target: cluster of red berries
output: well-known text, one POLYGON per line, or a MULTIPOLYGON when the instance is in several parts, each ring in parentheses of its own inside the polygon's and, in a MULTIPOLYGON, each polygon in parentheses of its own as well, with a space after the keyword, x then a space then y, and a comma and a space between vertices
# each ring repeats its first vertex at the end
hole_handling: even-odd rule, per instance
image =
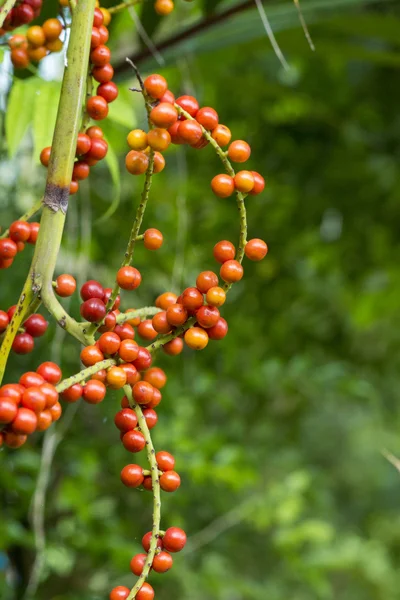
MULTIPOLYGON (((151 565, 151 569, 158 573, 165 573, 173 566, 173 560, 171 554, 181 551, 186 545, 187 538, 186 533, 182 529, 175 527, 170 527, 165 532, 161 532, 157 540, 157 550, 151 565)), ((152 532, 147 532, 142 539, 142 547, 146 553, 137 554, 130 560, 130 569, 136 576, 140 576, 147 561, 147 554, 149 551, 152 532)), ((145 582, 136 595, 136 600, 153 600, 155 594, 151 585, 145 582)), ((125 600, 129 595, 131 590, 124 586, 117 586, 110 592, 109 600, 125 600)))
POLYGON ((0 433, 0 447, 3 443, 11 448, 18 448, 26 442, 28 436, 35 431, 43 431, 49 428, 52 423, 60 418, 62 409, 58 400, 59 396, 55 386, 61 379, 62 374, 60 369, 54 362, 45 362, 40 365, 35 372, 28 371, 21 376, 18 384, 7 384, 0 387, 0 427, 3 427, 0 433))
MULTIPOLYGON (((44 335, 48 327, 48 323, 42 315, 38 314, 33 314, 28 317, 22 325, 21 330, 15 337, 12 346, 12 350, 17 354, 27 354, 33 351, 34 347, 34 338, 40 337, 44 335)), ((3 333, 6 329, 13 316, 17 306, 13 305, 7 312, 0 310, 0 333, 3 333)))
POLYGON ((52 18, 45 21, 42 26, 36 25, 28 28, 26 35, 22 34, 15 34, 7 41, 11 51, 11 61, 15 69, 22 69, 27 68, 30 62, 40 62, 50 52, 60 52, 63 46, 63 41, 59 38, 63 30, 63 26, 57 18, 52 18))
POLYGON ((37 240, 39 229, 39 223, 34 222, 30 224, 26 221, 17 220, 12 223, 9 230, 9 236, 0 239, 0 269, 6 269, 11 266, 16 255, 20 252, 24 250, 26 243, 35 244, 37 240))
MULTIPOLYGON (((89 116, 95 120, 101 120, 107 117, 108 111, 108 104, 118 97, 118 87, 111 81, 114 71, 110 63, 111 54, 109 48, 104 44, 108 41, 109 33, 107 27, 111 19, 111 15, 107 9, 95 8, 91 40, 91 50, 90 59, 92 66, 92 76, 99 84, 96 95, 91 97, 87 101, 86 109, 89 116)), ((90 168, 106 157, 108 149, 108 142, 104 139, 102 129, 97 126, 91 126, 84 132, 78 133, 76 152, 76 160, 74 164, 70 189, 70 194, 75 194, 79 188, 79 181, 86 179, 90 173, 90 168)), ((40 161, 46 168, 50 162, 51 147, 46 147, 41 151, 40 161)))
POLYGON ((7 15, 4 21, 2 28, 0 28, 0 36, 20 26, 28 24, 33 20, 39 16, 42 8, 43 0, 24 0, 20 2, 17 2, 7 15))

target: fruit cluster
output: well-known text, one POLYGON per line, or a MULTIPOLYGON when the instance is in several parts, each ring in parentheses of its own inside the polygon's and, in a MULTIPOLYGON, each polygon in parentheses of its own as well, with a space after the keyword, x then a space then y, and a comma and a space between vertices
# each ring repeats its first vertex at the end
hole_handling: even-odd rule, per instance
POLYGON ((43 2, 43 0, 23 0, 20 2, 16 2, 5 18, 2 28, 0 28, 0 36, 1 36, 8 32, 13 30, 18 27, 28 24, 33 20, 40 15, 43 2))
POLYGON ((35 222, 29 223, 27 221, 17 220, 10 225, 8 236, 0 238, 0 269, 7 269, 12 265, 15 257, 18 253, 23 251, 26 243, 34 245, 37 239, 39 231, 39 223, 35 222))
MULTIPOLYGON (((38 314, 32 314, 23 322, 20 333, 17 333, 13 341, 12 350, 17 354, 27 354, 33 351, 34 347, 34 338, 40 337, 44 335, 48 327, 48 323, 42 315, 38 314)), ((0 310, 0 334, 5 331, 17 307, 14 305, 9 308, 7 312, 0 310)))
POLYGON ((26 35, 20 34, 15 34, 8 40, 8 44, 11 51, 11 61, 15 69, 22 69, 27 68, 30 62, 40 62, 48 53, 62 51, 63 43, 60 37, 63 30, 63 26, 57 18, 52 18, 45 21, 42 26, 36 25, 28 28, 26 35))
POLYGON ((27 437, 35 431, 43 431, 49 428, 52 423, 60 418, 62 410, 59 400, 59 395, 55 386, 61 379, 62 374, 60 369, 54 362, 45 362, 40 365, 35 372, 29 371, 22 375, 17 384, 7 384, 0 387, 0 438, 0 446, 4 444, 11 448, 17 448, 21 446, 27 441, 27 437))

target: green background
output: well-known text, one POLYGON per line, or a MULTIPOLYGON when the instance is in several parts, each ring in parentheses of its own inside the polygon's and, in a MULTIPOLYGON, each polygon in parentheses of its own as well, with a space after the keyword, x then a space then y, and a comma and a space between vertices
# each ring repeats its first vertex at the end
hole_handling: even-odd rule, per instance
MULTIPOLYGON (((187 349, 178 357, 156 357, 169 376, 153 437, 156 448, 173 452, 183 481, 179 492, 163 495, 162 526, 182 526, 190 537, 185 551, 175 557, 175 567, 167 574, 150 577, 158 600, 396 600, 400 586, 400 474, 383 454, 400 455, 399 364, 400 328, 400 115, 400 8, 398 2, 302 1, 302 7, 317 51, 311 52, 291 1, 263 4, 291 70, 285 72, 273 52, 254 7, 163 50, 164 66, 149 57, 138 63, 144 75, 154 70, 165 74, 174 93, 195 93, 201 104, 214 106, 235 137, 252 144, 250 167, 266 176, 266 192, 247 201, 250 237, 265 238, 271 251, 262 263, 244 263, 245 278, 234 287, 221 313, 229 322, 229 336, 198 354, 187 349)), ((58 443, 49 476, 45 515, 46 546, 43 576, 36 600, 101 600, 114 585, 133 585, 128 563, 151 525, 151 495, 122 487, 118 473, 129 460, 112 420, 119 405, 119 393, 109 392, 102 405, 68 408, 58 426, 35 436, 20 451, 1 450, 0 598, 22 599, 34 556, 31 503, 41 468, 41 450, 47 459, 53 443, 58 443)), ((110 31, 114 65, 119 65, 120 96, 103 127, 113 150, 107 162, 97 165, 77 196, 71 198, 58 272, 71 272, 81 283, 91 277, 111 286, 129 235, 143 180, 124 171, 127 131, 145 125, 145 113, 137 97, 127 89, 134 84, 130 71, 121 69, 126 55, 138 55, 143 51, 128 12, 113 19, 110 31)), ((134 261, 144 280, 138 291, 123 296, 124 307, 151 305, 158 293, 193 285, 198 271, 218 268, 212 257, 212 246, 221 239, 238 240, 238 220, 235 200, 213 198, 208 182, 222 169, 210 147, 198 152, 175 146, 166 152, 167 168, 155 177, 144 225, 161 229, 166 242, 156 254, 137 247, 134 261)), ((4 227, 42 194, 45 174, 37 160, 41 147, 50 144, 57 97, 59 66, 44 66, 39 75, 17 80, 8 99, 8 117, 3 117, 0 205, 4 227)), ((7 381, 14 381, 44 360, 61 361, 65 376, 79 370, 79 347, 52 324, 31 356, 10 358, 7 381)), ((140 17, 157 44, 203 19, 206 8, 228 9, 232 2, 177 2, 177 11, 159 24, 149 1, 140 17)), ((1 309, 15 303, 33 252, 28 247, 0 277, 1 309)), ((6 54, 1 71, 4 110, 9 79, 6 54)), ((46 17, 55 13, 56 2, 46 2, 46 17)), ((73 315, 79 315, 79 300, 69 303, 73 315)))

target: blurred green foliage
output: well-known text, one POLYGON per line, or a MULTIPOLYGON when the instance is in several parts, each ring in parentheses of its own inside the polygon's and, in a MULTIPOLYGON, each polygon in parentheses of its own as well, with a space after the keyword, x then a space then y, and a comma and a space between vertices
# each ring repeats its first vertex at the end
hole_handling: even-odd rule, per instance
MULTIPOLYGON (((235 286, 222 312, 230 327, 228 337, 199 354, 186 350, 177 359, 160 355, 156 360, 169 376, 153 437, 156 447, 175 453, 183 484, 176 494, 163 496, 163 528, 174 525, 186 528, 190 542, 169 574, 151 576, 158 600, 396 600, 400 586, 400 473, 381 455, 384 448, 399 456, 400 232, 399 6, 395 3, 303 2, 317 52, 310 51, 290 1, 271 6, 271 20, 292 70, 282 71, 261 28, 250 28, 252 35, 241 38, 239 24, 260 21, 254 9, 165 52, 166 66, 162 68, 150 60, 140 65, 144 73, 160 68, 175 93, 195 93, 201 104, 214 106, 235 137, 252 143, 251 167, 267 175, 266 193, 247 199, 250 236, 265 238, 271 250, 265 262, 245 265, 245 278, 235 286)), ((83 405, 63 417, 72 421, 57 449, 51 471, 45 516, 47 543, 43 579, 36 600, 101 600, 115 584, 130 585, 129 561, 151 523, 151 496, 121 486, 118 472, 129 459, 112 421, 119 404, 119 395, 111 391, 101 406, 83 405)), ((166 153, 167 169, 155 178, 145 225, 161 228, 166 242, 155 255, 138 246, 134 259, 144 278, 138 292, 123 295, 124 307, 152 304, 159 293, 192 285, 199 270, 216 268, 211 249, 219 239, 237 240, 238 222, 235 201, 213 198, 208 181, 222 168, 209 148, 199 152, 173 147, 166 153)), ((97 166, 77 197, 72 197, 58 272, 71 271, 81 282, 89 277, 111 286, 128 237, 142 182, 123 171, 128 128, 145 126, 145 111, 129 89, 134 81, 120 77, 121 96, 104 128, 115 155, 110 163, 97 166), (107 220, 101 218, 112 206, 115 211, 107 220), (116 160, 120 166, 121 180, 115 176, 116 160)), ((1 450, 0 594, 5 600, 20 598, 34 557, 29 507, 38 477, 43 436, 38 434, 20 451, 1 450)), ((4 226, 42 194, 45 175, 32 153, 38 135, 46 136, 47 120, 37 115, 20 142, 17 154, 10 159, 5 140, 2 148, 0 204, 4 226)), ((66 376, 79 369, 79 348, 52 325, 32 356, 10 358, 8 382, 47 359, 61 360, 66 376)), ((1 273, 1 308, 16 302, 32 252, 29 248, 18 257, 12 270, 1 273)), ((140 42, 133 38, 129 14, 115 18, 111 28, 111 48, 121 62, 128 51, 139 52, 140 42)), ((180 10, 158 29, 153 21, 156 41, 200 17, 199 3, 184 5, 177 0, 180 10)), ((36 107, 32 83, 24 102, 36 107)), ((71 301, 71 312, 78 314, 78 298, 71 301)))

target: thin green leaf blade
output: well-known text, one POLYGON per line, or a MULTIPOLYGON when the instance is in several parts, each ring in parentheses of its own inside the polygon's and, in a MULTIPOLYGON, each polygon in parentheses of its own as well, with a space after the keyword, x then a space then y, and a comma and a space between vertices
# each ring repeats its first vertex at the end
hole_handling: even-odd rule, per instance
POLYGON ((5 124, 6 138, 8 149, 8 153, 11 158, 15 155, 31 121, 33 116, 33 106, 34 102, 32 97, 36 83, 36 77, 32 86, 32 79, 26 80, 15 79, 10 94, 5 119, 5 124))
POLYGON ((40 153, 43 148, 51 145, 54 131, 58 107, 58 103, 61 83, 53 81, 44 81, 42 80, 38 86, 37 92, 35 97, 33 119, 34 153, 35 160, 39 162, 40 153))

